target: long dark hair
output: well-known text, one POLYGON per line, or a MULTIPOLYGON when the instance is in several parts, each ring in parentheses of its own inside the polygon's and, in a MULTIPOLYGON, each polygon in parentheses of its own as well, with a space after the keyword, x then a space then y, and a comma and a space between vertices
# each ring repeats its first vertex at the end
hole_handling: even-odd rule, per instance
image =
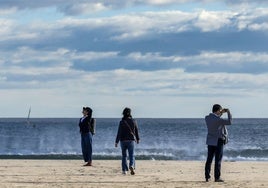
POLYGON ((84 109, 86 111, 89 118, 92 118, 92 114, 93 110, 89 107, 83 107, 83 111, 84 109))
POLYGON ((123 118, 121 119, 132 118, 131 111, 131 109, 127 107, 123 110, 123 111, 122 115, 123 113, 123 118))

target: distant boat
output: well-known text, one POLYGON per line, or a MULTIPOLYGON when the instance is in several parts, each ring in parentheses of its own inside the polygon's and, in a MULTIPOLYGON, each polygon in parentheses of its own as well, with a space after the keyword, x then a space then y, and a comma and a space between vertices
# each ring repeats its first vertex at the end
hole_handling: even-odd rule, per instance
POLYGON ((27 122, 29 126, 30 124, 30 116, 31 112, 31 108, 30 106, 28 113, 27 122))
POLYGON ((27 124, 29 125, 33 125, 35 128, 35 124, 33 124, 30 122, 31 108, 30 106, 28 113, 27 120, 27 124))

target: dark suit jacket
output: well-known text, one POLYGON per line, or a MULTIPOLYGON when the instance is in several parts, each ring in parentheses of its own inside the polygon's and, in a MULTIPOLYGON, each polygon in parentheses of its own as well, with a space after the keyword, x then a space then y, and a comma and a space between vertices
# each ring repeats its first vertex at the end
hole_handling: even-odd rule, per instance
POLYGON ((213 113, 210 113, 209 115, 205 117, 205 119, 207 127, 208 132, 207 135, 206 144, 209 145, 213 146, 217 146, 218 140, 223 138, 223 136, 225 125, 231 125, 232 118, 230 113, 228 113, 228 119, 224 119, 217 115, 213 113))

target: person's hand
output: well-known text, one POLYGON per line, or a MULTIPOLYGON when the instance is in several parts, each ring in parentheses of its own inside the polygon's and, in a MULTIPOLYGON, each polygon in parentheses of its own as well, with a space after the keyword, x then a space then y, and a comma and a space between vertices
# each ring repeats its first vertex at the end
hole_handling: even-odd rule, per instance
POLYGON ((221 113, 224 113, 229 112, 229 109, 225 108, 221 110, 221 113))
POLYGON ((115 147, 118 147, 118 143, 115 143, 115 147))
POLYGON ((140 140, 137 140, 137 144, 141 143, 140 142, 140 140))

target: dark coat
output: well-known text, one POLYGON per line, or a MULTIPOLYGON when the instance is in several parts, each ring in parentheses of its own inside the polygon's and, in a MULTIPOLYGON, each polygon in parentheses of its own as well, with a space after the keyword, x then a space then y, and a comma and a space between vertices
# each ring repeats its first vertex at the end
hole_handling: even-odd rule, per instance
POLYGON ((83 132, 83 134, 91 132, 90 131, 90 126, 91 118, 89 117, 85 117, 87 118, 82 119, 84 118, 80 118, 79 123, 80 131, 81 135, 83 132))
POLYGON ((120 141, 133 141, 137 140, 138 141, 140 140, 139 135, 139 133, 137 123, 134 119, 130 118, 124 118, 126 119, 122 119, 119 124, 118 131, 116 138, 116 143, 118 143, 120 141))

